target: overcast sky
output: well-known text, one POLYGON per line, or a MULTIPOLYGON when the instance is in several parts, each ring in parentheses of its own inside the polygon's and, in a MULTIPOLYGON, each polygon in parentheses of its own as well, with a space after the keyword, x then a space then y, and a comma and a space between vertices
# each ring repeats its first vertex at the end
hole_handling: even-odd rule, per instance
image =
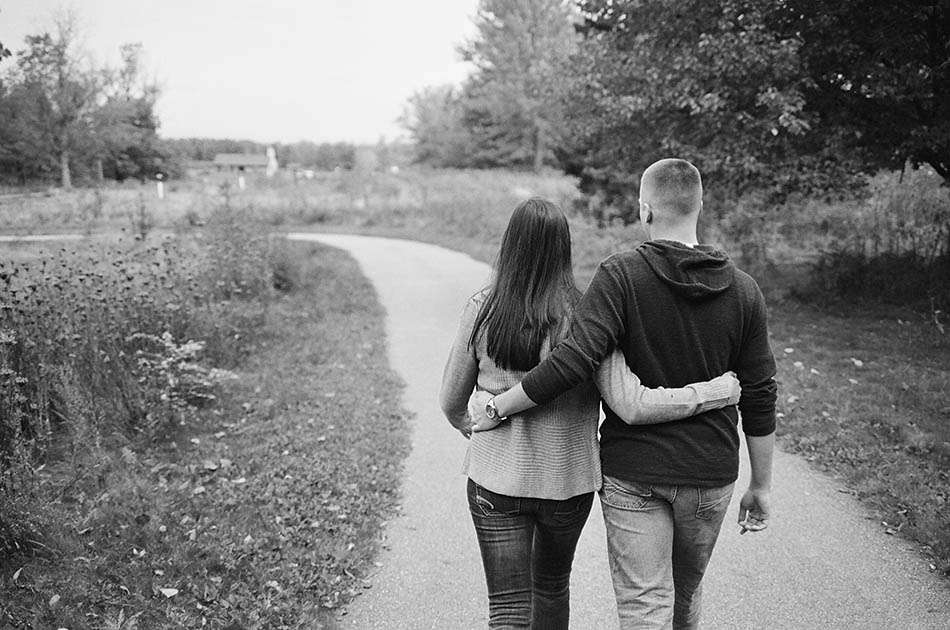
POLYGON ((291 141, 298 140, 375 142, 382 134, 391 139, 402 133, 396 121, 409 94, 425 85, 460 82, 468 70, 455 53, 455 46, 472 33, 471 19, 478 0, 87 0, 65 4, 60 0, 0 0, 0 41, 15 52, 23 47, 24 36, 47 28, 56 9, 71 5, 80 16, 87 49, 100 61, 116 62, 119 44, 140 41, 145 49, 147 66, 164 87, 159 104, 161 135, 248 138, 261 141, 291 141))

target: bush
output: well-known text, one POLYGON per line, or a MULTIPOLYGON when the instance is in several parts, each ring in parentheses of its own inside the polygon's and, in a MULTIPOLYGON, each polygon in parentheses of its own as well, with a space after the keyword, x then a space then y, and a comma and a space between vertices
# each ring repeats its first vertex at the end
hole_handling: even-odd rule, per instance
POLYGON ((898 178, 893 175, 879 175, 870 184, 871 195, 865 202, 855 206, 847 216, 832 217, 824 226, 828 238, 814 267, 812 289, 852 297, 868 297, 896 303, 925 303, 934 308, 950 307, 950 193, 934 173, 922 168, 898 178))
POLYGON ((950 304, 950 256, 942 256, 931 261, 923 260, 912 252, 900 254, 885 253, 870 257, 860 253, 831 251, 824 254, 813 267, 811 289, 823 294, 854 298, 872 298, 895 304, 930 306, 935 309, 946 309, 950 304))
POLYGON ((294 290, 300 285, 302 274, 298 257, 291 254, 282 239, 280 243, 273 241, 269 253, 269 265, 271 272, 271 282, 274 289, 284 293, 288 293, 294 290))

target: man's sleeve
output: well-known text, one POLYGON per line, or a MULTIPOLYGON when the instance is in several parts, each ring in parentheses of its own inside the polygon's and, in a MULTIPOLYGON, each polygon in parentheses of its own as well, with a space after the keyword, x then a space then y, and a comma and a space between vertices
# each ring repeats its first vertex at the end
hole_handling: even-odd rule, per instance
POLYGON ((777 393, 777 386, 775 380, 776 366, 769 340, 767 324, 767 313, 764 297, 759 289, 755 287, 754 302, 747 330, 740 351, 736 368, 741 387, 741 396, 738 404, 744 433, 751 436, 765 436, 774 432, 776 424, 775 412, 777 393))
POLYGON ((530 399, 538 404, 543 404, 583 382, 590 380, 601 361, 617 346, 625 331, 626 293, 617 272, 608 259, 600 265, 590 285, 575 309, 567 339, 560 343, 548 357, 528 373, 522 381, 522 387, 530 399))

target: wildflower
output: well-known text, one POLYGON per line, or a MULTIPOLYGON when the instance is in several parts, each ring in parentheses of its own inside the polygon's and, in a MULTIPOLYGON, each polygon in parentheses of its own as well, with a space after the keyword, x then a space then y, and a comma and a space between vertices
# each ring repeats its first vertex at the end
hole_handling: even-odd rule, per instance
POLYGON ((0 345, 12 345, 16 343, 16 336, 15 331, 11 330, 4 330, 0 329, 0 345))

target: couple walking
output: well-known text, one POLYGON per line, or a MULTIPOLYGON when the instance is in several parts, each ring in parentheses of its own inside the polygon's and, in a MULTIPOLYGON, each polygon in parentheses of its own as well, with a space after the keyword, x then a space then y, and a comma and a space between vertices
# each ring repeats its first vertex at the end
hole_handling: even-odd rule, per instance
POLYGON ((584 294, 573 281, 570 235, 566 218, 556 206, 542 199, 529 199, 516 207, 504 235, 490 286, 468 300, 445 370, 439 401, 450 422, 470 440, 465 464, 469 503, 488 585, 490 628, 568 628, 570 572, 576 545, 598 491, 605 520, 611 573, 622 628, 698 628, 702 580, 731 497, 738 470, 739 414, 751 461, 751 484, 740 500, 740 533, 767 527, 775 421, 775 365, 768 340, 764 299, 755 282, 718 250, 697 242, 697 222, 703 204, 700 172, 686 160, 665 159, 653 164, 641 175, 639 216, 650 238, 635 250, 612 255, 602 262, 584 294), (602 397, 606 416, 597 441, 598 406, 602 397))

